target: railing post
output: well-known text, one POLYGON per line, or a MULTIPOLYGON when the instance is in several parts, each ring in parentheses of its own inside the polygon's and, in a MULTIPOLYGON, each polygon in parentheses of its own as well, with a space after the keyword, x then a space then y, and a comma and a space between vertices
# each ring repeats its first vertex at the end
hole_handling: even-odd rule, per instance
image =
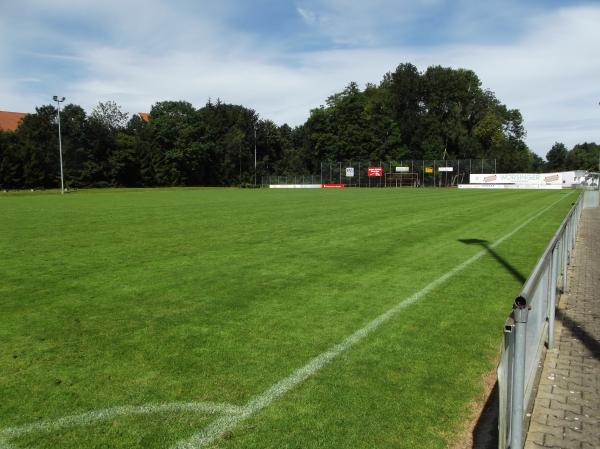
POLYGON ((526 329, 527 331, 528 309, 527 300, 520 295, 515 301, 513 307, 513 313, 515 324, 515 344, 512 393, 511 432, 511 440, 510 449, 522 449, 524 405, 525 375, 526 329))
POLYGON ((547 340, 548 350, 553 349, 553 341, 554 327, 556 304, 557 288, 558 266, 558 257, 560 246, 559 242, 552 252, 550 271, 550 295, 549 300, 548 323, 548 336, 547 340))
POLYGON ((567 289, 567 276, 568 254, 568 240, 566 232, 562 235, 562 254, 563 258, 562 263, 562 292, 565 293, 567 289))

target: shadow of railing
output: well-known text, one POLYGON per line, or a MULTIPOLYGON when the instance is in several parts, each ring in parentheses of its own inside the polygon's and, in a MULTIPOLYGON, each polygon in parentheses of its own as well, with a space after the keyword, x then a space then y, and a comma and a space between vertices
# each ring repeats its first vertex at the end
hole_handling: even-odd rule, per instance
POLYGON ((478 245, 485 249, 493 258, 497 261, 518 281, 523 285, 526 281, 525 276, 521 273, 505 259, 497 253, 494 249, 490 247, 488 240, 476 239, 459 239, 460 242, 465 244, 472 245, 478 245))
POLYGON ((592 335, 585 329, 584 324, 576 321, 571 318, 561 309, 556 309, 556 319, 560 321, 564 327, 565 327, 571 332, 572 336, 576 338, 591 352, 595 359, 600 360, 600 344, 598 341, 597 336, 592 335))
POLYGON ((498 449, 498 413, 499 405, 498 382, 496 382, 491 392, 490 393, 472 432, 472 440, 473 442, 472 449, 498 449))
MULTIPOLYGON (((498 382, 496 381, 493 388, 488 397, 475 426, 472 433, 473 449, 498 449, 498 421, 499 399, 498 382)), ((459 239, 460 242, 469 245, 479 245, 490 255, 517 281, 521 284, 526 283, 526 277, 490 246, 488 240, 478 239, 459 239)))

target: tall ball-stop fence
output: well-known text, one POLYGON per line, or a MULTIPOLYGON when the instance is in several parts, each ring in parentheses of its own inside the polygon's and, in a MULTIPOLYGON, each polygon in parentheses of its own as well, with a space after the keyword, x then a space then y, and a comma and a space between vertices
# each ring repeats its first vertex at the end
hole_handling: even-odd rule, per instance
POLYGON ((457 159, 455 160, 410 160, 388 161, 321 161, 316 173, 308 174, 274 174, 261 177, 261 186, 278 185, 307 185, 342 184, 346 187, 449 187, 464 183, 469 183, 469 174, 496 173, 496 159, 457 159))

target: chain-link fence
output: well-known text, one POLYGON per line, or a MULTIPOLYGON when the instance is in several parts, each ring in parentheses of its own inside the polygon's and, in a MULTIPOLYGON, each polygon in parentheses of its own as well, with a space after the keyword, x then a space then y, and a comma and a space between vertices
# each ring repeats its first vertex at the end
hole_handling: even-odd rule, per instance
POLYGON ((304 185, 309 184, 342 184, 348 187, 421 187, 426 186, 449 187, 468 182, 470 173, 496 173, 496 160, 488 159, 461 159, 457 160, 411 160, 389 161, 327 161, 321 162, 319 172, 311 175, 275 175, 262 177, 261 182, 263 186, 282 184, 304 185))

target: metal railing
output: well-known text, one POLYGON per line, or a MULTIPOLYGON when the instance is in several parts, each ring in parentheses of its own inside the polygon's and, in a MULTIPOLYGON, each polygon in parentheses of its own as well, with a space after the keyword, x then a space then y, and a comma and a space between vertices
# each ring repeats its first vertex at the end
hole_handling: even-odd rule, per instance
POLYGON ((575 243, 577 228, 583 205, 583 193, 574 204, 535 266, 514 302, 512 311, 505 324, 503 344, 497 371, 499 392, 499 449, 522 449, 524 444, 524 415, 531 403, 537 368, 540 362, 544 343, 550 350, 553 346, 553 338, 557 293, 566 291, 567 285, 567 269, 575 243))

